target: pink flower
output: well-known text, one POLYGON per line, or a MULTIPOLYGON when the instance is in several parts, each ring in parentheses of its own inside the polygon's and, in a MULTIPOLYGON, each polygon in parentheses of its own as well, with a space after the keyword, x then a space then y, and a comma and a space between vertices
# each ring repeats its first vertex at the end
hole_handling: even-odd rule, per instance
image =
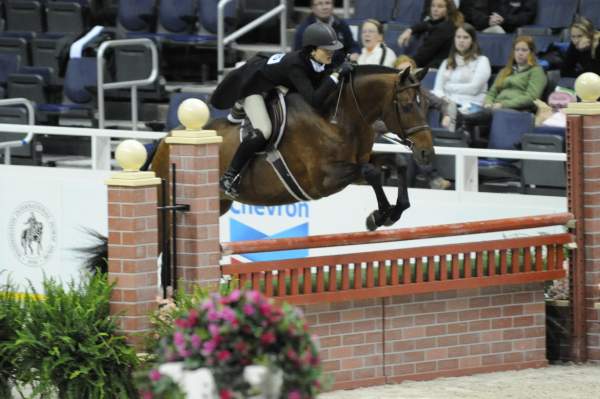
POLYGON ((161 375, 159 371, 156 369, 152 369, 149 374, 149 378, 153 381, 155 382, 160 380, 161 379, 161 375))
POLYGON ((175 322, 176 326, 180 328, 180 329, 184 329, 189 327, 189 323, 188 320, 184 319, 176 319, 175 322))
POLYGON ((232 391, 226 389, 222 389, 219 393, 220 399, 233 399, 234 397, 232 391))
POLYGON ((200 337, 197 335, 195 334, 191 336, 191 347, 197 350, 200 348, 201 342, 202 342, 200 337))
POLYGON ((174 344, 177 346, 183 346, 185 343, 185 337, 183 333, 178 331, 177 333, 176 331, 173 337, 174 344))
POLYGON ((231 354, 230 352, 226 350, 223 350, 218 352, 217 357, 218 358, 220 362, 224 362, 230 359, 231 358, 231 354))
POLYGON ((208 311, 207 315, 207 319, 210 321, 217 321, 219 318, 219 313, 213 309, 212 309, 208 311))
POLYGON ((214 304, 209 298, 202 303, 201 308, 204 310, 214 310, 214 304))
POLYGON ((239 289, 235 289, 237 290, 232 291, 229 296, 228 298, 230 302, 234 302, 238 301, 241 297, 241 292, 239 289))
POLYGON ((259 302, 261 298, 261 296, 260 292, 254 290, 246 293, 246 297, 248 301, 253 302, 259 302))
POLYGON ((208 329, 209 331, 212 336, 217 336, 220 334, 220 330, 218 326, 215 324, 210 323, 208 329))
POLYGON ((301 393, 297 390, 293 390, 289 392, 287 398, 290 399, 301 399, 302 397, 301 393))
POLYGON ((255 308, 253 305, 246 303, 243 307, 243 311, 245 315, 250 316, 255 314, 255 308))
POLYGON ((206 352, 207 355, 210 355, 215 349, 217 345, 217 344, 214 340, 210 340, 203 343, 203 351, 206 352))
POLYGON ((275 335, 272 331, 268 331, 268 332, 263 333, 261 337, 260 338, 261 343, 267 345, 274 343, 276 339, 275 335))
POLYGON ((198 319, 198 311, 195 309, 191 309, 189 312, 188 316, 188 320, 190 327, 196 324, 196 323, 198 319))
POLYGON ((230 308, 228 307, 226 307, 222 309, 220 316, 222 319, 232 323, 236 321, 236 315, 234 311, 230 308))
POLYGON ((248 346, 245 342, 241 341, 239 341, 234 344, 234 349, 238 352, 243 353, 247 352, 248 348, 248 346))
POLYGON ((264 302, 259 305, 260 311, 263 316, 267 317, 270 315, 272 306, 271 305, 271 304, 267 302, 264 302))
POLYGON ((142 392, 142 399, 153 399, 153 393, 150 391, 146 391, 142 392))
POLYGON ((290 347, 287 352, 287 356, 290 360, 295 361, 297 361, 298 357, 297 353, 292 349, 290 347))

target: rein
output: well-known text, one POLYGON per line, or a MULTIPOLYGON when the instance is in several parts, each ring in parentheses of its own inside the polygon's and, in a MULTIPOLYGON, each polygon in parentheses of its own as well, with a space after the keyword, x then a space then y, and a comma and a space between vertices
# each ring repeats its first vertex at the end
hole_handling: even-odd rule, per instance
MULTIPOLYGON (((394 92, 395 93, 393 102, 397 118, 404 134, 399 139, 401 143, 411 149, 414 147, 414 143, 409 136, 429 127, 425 124, 416 126, 409 128, 405 128, 402 123, 403 119, 399 108, 400 106, 398 102, 397 95, 403 91, 412 88, 420 87, 420 83, 413 83, 400 88, 398 82, 396 82, 394 92)), ((366 125, 368 123, 359 105, 355 89, 353 75, 354 74, 350 73, 350 87, 353 100, 357 110, 361 118, 366 125)), ((346 79, 344 78, 342 81, 337 99, 335 111, 332 120, 335 124, 338 109, 344 84, 346 79)))

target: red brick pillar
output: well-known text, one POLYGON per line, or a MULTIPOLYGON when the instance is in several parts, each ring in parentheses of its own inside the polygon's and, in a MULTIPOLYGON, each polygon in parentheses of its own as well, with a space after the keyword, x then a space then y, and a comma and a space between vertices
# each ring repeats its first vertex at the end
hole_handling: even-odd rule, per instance
POLYGON ((568 170, 568 186, 569 210, 574 214, 577 221, 576 230, 578 248, 575 252, 572 276, 573 283, 572 302, 574 333, 573 358, 579 361, 600 361, 600 103, 593 101, 600 96, 600 77, 584 74, 577 79, 576 88, 578 95, 585 102, 570 104, 567 110, 568 116, 567 134, 568 170))
POLYGON ((201 130, 208 116, 207 106, 198 99, 188 99, 182 103, 178 111, 179 118, 187 129, 173 131, 166 141, 170 146, 170 163, 176 165, 177 185, 177 203, 190 205, 190 211, 177 214, 177 275, 182 287, 189 291, 195 285, 215 289, 222 275, 220 269, 219 210, 220 206, 218 180, 220 176, 219 169, 219 149, 222 138, 213 130, 201 130), (187 117, 181 113, 187 108, 192 115, 187 117))
POLYGON ((106 183, 108 187, 108 231, 108 258, 109 281, 115 283, 110 304, 111 314, 121 314, 119 325, 121 331, 128 335, 129 341, 135 345, 141 344, 143 333, 150 331, 149 315, 157 306, 156 297, 159 293, 157 277, 157 186, 161 182, 152 172, 127 171, 114 174, 106 183))

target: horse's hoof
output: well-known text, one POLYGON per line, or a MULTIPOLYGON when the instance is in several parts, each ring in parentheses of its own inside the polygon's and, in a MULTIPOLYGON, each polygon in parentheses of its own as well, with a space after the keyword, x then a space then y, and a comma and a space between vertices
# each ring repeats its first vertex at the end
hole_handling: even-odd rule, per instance
POLYGON ((381 223, 378 223, 378 217, 379 212, 377 211, 373 211, 366 219, 366 226, 369 231, 374 231, 379 227, 381 226, 381 223))

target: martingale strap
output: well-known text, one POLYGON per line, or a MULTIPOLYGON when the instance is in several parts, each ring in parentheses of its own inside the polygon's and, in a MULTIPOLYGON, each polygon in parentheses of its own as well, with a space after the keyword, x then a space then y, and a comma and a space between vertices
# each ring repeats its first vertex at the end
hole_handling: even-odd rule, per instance
POLYGON ((266 153, 266 159, 271 165, 286 189, 297 201, 306 201, 313 200, 302 188, 293 175, 278 149, 272 149, 266 153))

